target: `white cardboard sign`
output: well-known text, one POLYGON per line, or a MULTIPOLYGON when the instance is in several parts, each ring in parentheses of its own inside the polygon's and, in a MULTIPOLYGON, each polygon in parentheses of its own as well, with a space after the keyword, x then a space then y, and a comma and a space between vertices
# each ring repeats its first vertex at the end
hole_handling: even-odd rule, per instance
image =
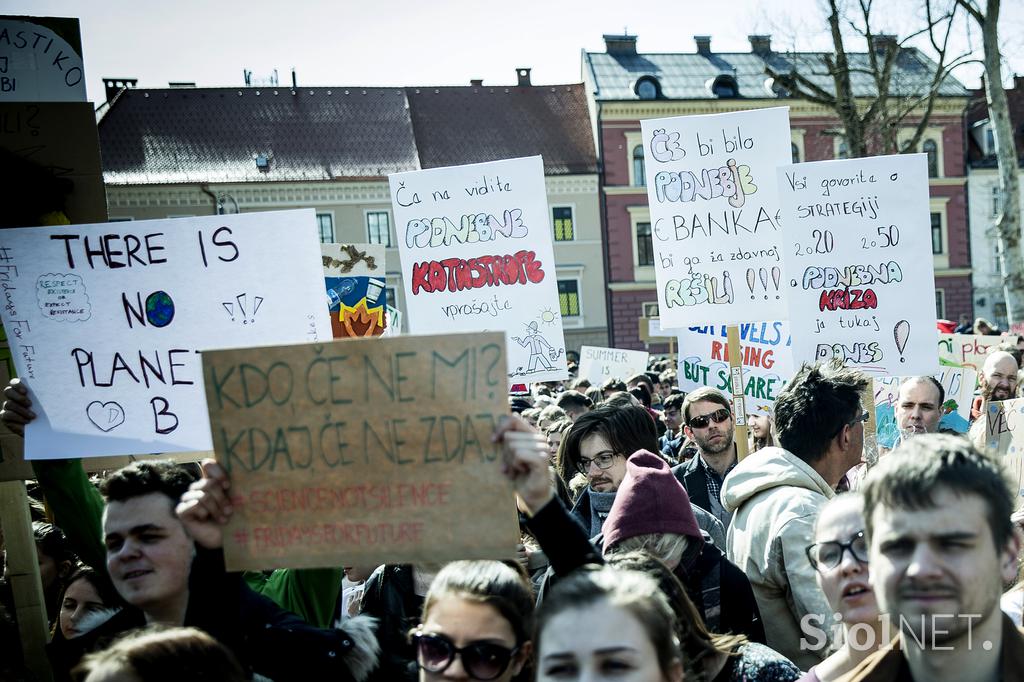
POLYGON ((787 107, 781 107, 712 115, 676 117, 641 121, 660 317, 663 329, 678 329, 697 324, 731 324, 753 319, 784 319, 786 309, 783 264, 780 252, 779 209, 776 168, 791 161, 790 133, 787 107))
POLYGON ((592 384, 599 385, 607 379, 616 378, 625 381, 631 376, 646 371, 649 358, 649 352, 613 348, 582 346, 578 377, 590 380, 592 384))
POLYGON ((934 302, 935 294, 926 154, 907 154, 787 165, 777 170, 783 210, 784 253, 789 280, 789 319, 792 325, 794 360, 813 362, 835 357, 874 376, 934 375, 939 369, 934 302))
MULTIPOLYGON (((467 331, 505 331, 507 340, 509 383, 550 381, 568 378, 559 298, 542 158, 531 157, 394 174, 389 176, 406 300, 410 334, 434 334, 467 331)), ((579 307, 578 291, 575 300, 566 303, 579 307)))
MULTIPOLYGON (((26 428, 25 459, 201 451, 212 449, 199 352, 204 350, 331 339, 314 211, 306 210, 175 219, 12 229, 0 232, 0 285, 3 320, 18 373, 28 384, 37 418, 26 428)), ((248 398, 265 391, 276 397, 289 390, 270 376, 254 373, 246 378, 248 398)))

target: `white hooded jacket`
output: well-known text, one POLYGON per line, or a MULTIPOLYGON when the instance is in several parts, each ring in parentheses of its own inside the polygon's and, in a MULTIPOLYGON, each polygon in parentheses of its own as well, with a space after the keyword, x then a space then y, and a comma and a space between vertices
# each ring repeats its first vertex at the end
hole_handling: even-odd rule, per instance
POLYGON ((734 514, 727 535, 727 554, 729 559, 745 572, 752 586, 765 627, 767 644, 806 671, 829 654, 826 641, 816 650, 810 650, 820 639, 820 631, 829 632, 833 626, 832 611, 817 583, 815 573, 806 555, 806 547, 813 543, 814 527, 819 511, 836 493, 812 467, 791 453, 779 447, 767 447, 752 454, 739 462, 725 479, 722 490, 723 506, 734 514), (801 619, 813 613, 809 629, 801 630, 801 619), (800 648, 803 637, 811 647, 800 648))

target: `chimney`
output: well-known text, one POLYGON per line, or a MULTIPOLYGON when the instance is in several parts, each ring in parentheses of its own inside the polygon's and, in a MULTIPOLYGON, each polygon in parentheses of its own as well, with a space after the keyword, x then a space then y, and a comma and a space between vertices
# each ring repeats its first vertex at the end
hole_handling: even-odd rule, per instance
POLYGON ((138 79, 116 78, 103 78, 105 91, 106 102, 110 102, 121 90, 135 87, 138 79))
POLYGON ((711 54, 711 36, 703 35, 695 35, 694 40, 696 44, 698 54, 707 55, 711 54))
POLYGON ((471 79, 469 84, 473 87, 482 87, 483 83, 483 79, 471 79))
POLYGON ((893 34, 875 34, 873 37, 874 50, 877 52, 886 52, 891 49, 898 49, 898 45, 897 36, 893 34))
POLYGON ((763 56, 771 53, 771 34, 756 34, 747 36, 751 46, 751 52, 754 54, 763 56))
POLYGON ((625 34, 619 35, 604 34, 603 36, 606 46, 606 53, 610 55, 637 55, 636 47, 637 36, 625 34))
POLYGON ((517 68, 518 86, 531 86, 531 77, 530 79, 531 68, 517 68))

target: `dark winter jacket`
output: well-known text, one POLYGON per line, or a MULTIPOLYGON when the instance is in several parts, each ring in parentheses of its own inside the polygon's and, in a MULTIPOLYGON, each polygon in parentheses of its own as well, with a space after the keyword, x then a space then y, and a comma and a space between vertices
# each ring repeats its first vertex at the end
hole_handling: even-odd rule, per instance
POLYGON ((413 568, 408 565, 385 565, 377 568, 365 582, 360 613, 378 619, 377 635, 380 646, 380 664, 371 678, 372 682, 411 682, 419 678, 414 651, 407 634, 419 624, 424 598, 415 594, 413 568))
MULTIPOLYGON (((751 642, 765 643, 765 634, 751 586, 745 575, 712 543, 694 543, 684 556, 683 562, 674 571, 710 630, 717 633, 745 634, 751 642)), ((530 519, 529 527, 547 555, 554 575, 561 577, 588 563, 604 564, 601 550, 588 540, 584 531, 558 500, 554 499, 530 519)))

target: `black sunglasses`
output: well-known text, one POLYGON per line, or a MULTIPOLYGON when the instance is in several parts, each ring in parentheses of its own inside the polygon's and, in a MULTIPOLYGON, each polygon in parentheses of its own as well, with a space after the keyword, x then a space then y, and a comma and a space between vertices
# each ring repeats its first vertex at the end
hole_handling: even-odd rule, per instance
POLYGON ((859 423, 866 423, 870 418, 870 413, 867 411, 862 411, 861 415, 840 426, 838 430, 833 434, 832 438, 834 438, 840 434, 844 428, 848 426, 852 428, 854 426, 859 423))
POLYGON ((868 564, 868 547, 864 532, 860 531, 847 543, 832 541, 813 544, 807 547, 806 552, 811 565, 815 570, 819 570, 822 566, 830 569, 839 566, 842 562, 844 553, 848 550, 855 560, 863 564, 868 564))
POLYGON ((420 668, 431 673, 442 673, 451 665, 457 654, 461 659, 462 665, 467 675, 476 680, 493 680, 503 674, 510 664, 519 647, 511 649, 500 645, 484 641, 472 642, 464 647, 456 647, 450 639, 440 634, 413 633, 412 638, 417 654, 417 662, 420 668))
POLYGON ((707 427, 711 421, 717 424, 723 423, 730 418, 731 414, 729 410, 722 408, 708 415, 704 415, 692 418, 688 421, 688 425, 692 428, 698 428, 702 429, 707 427))

